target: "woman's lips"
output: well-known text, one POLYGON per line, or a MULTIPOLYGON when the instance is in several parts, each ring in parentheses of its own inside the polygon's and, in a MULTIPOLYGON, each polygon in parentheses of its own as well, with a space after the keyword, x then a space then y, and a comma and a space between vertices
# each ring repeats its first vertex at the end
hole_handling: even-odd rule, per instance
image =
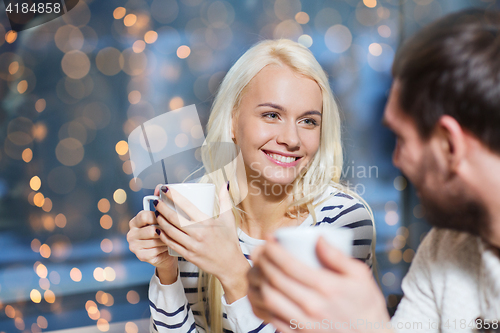
POLYGON ((268 155, 265 151, 262 151, 267 158, 272 162, 280 166, 287 167, 292 167, 298 164, 301 158, 302 157, 297 158, 295 161, 288 163, 280 161, 277 160, 268 155))

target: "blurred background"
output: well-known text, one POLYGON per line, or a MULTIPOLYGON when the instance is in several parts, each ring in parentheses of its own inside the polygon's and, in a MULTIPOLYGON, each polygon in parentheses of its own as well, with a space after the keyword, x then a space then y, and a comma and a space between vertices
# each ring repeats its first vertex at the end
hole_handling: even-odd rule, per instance
POLYGON ((377 229, 378 275, 391 312, 401 297, 400 285, 421 240, 429 229, 413 189, 391 164, 394 137, 380 123, 391 82, 390 68, 395 52, 403 40, 425 24, 448 13, 468 7, 499 7, 499 0, 241 0, 235 1, 177 0, 79 1, 75 8, 57 19, 18 33, 11 30, 4 6, 0 7, 0 332, 147 332, 149 310, 147 287, 154 268, 141 262, 129 251, 126 236, 129 221, 142 207, 142 196, 153 193, 133 180, 127 142, 128 133, 144 122, 168 111, 195 104, 204 129, 214 94, 228 69, 251 45, 265 38, 289 38, 309 47, 329 75, 331 86, 343 109, 345 160, 343 181, 367 200, 374 212, 377 229))

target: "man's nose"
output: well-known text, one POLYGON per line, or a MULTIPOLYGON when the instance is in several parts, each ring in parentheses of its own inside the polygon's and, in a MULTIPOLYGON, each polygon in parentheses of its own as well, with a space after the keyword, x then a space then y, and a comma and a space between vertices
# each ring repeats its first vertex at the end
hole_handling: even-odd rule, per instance
POLYGON ((296 124, 292 123, 286 123, 281 126, 280 132, 277 138, 278 143, 286 145, 288 149, 296 149, 300 148, 301 142, 300 138, 296 124))

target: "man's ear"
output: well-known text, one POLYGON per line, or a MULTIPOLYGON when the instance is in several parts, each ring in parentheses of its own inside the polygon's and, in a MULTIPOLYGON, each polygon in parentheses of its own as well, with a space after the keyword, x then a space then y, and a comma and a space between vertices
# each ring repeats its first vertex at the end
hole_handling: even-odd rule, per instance
POLYGON ((456 119, 448 115, 442 115, 438 122, 437 128, 440 133, 441 148, 444 157, 451 171, 456 171, 460 163, 465 157, 467 148, 466 141, 466 134, 456 119))

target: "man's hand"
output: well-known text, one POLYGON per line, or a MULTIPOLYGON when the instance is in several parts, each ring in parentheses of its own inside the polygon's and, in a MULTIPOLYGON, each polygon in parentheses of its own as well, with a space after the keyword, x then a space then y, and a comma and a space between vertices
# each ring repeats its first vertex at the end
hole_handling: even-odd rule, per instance
POLYGON ((388 327, 389 319, 384 298, 373 278, 370 269, 363 263, 346 256, 339 250, 329 245, 321 236, 315 248, 319 259, 325 268, 314 269, 296 260, 273 238, 269 238, 266 244, 256 249, 251 255, 255 266, 248 272, 249 290, 248 296, 255 314, 263 320, 272 324, 280 331, 284 333, 294 332, 298 329, 304 332, 328 332, 348 330, 355 332, 391 332, 382 328, 388 327), (373 329, 375 322, 377 329, 373 329))

